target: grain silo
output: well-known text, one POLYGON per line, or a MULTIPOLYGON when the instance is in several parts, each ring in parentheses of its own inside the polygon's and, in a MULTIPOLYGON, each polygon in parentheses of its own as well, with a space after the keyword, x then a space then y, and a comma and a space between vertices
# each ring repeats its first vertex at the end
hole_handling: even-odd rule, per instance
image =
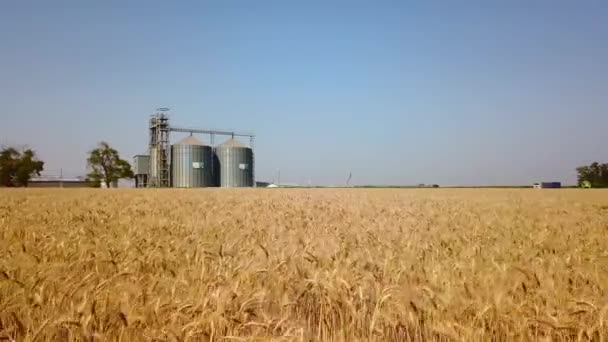
POLYGON ((183 188, 202 187, 206 187, 213 186, 212 168, 213 152, 211 147, 203 143, 192 135, 182 140, 171 146, 171 183, 173 187, 183 188))
POLYGON ((233 138, 216 147, 215 152, 216 153, 219 171, 219 183, 221 187, 254 187, 254 175, 253 177, 254 167, 253 152, 251 148, 245 146, 233 138))

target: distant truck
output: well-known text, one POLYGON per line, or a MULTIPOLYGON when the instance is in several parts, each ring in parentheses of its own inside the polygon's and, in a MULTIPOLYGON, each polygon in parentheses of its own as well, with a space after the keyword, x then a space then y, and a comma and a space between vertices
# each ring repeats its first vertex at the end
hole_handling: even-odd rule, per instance
POLYGON ((439 185, 438 184, 426 185, 424 183, 420 183, 419 185, 418 183, 418 187, 426 187, 439 188, 439 185))
POLYGON ((561 188, 561 182, 542 182, 538 183, 535 183, 533 184, 533 188, 537 189, 556 188, 561 188))

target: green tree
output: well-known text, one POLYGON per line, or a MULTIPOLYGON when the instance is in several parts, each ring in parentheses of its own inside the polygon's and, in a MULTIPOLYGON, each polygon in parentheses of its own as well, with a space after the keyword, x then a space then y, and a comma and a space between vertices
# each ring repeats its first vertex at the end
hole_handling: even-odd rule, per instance
POLYGON ((578 185, 581 186, 585 182, 589 182, 591 186, 595 188, 608 187, 608 163, 601 164, 597 162, 595 162, 589 165, 576 168, 578 175, 577 177, 578 181, 578 185))
POLYGON ((10 148, 5 148, 0 151, 0 186, 11 187, 23 186, 27 187, 30 179, 34 175, 39 175, 44 166, 44 162, 37 159, 34 151, 30 149, 26 149, 22 152, 19 152, 16 148, 8 147, 10 148))
POLYGON ((90 151, 87 161, 90 172, 87 176, 87 179, 90 184, 95 187, 100 187, 103 182, 109 187, 114 183, 120 179, 133 177, 131 166, 127 161, 120 159, 118 151, 109 146, 109 144, 101 141, 96 149, 90 151))

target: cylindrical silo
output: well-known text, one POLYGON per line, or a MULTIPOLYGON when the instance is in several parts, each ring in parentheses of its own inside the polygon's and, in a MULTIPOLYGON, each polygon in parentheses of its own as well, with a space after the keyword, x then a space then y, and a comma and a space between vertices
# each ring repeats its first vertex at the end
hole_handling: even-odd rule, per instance
POLYGON ((211 147, 203 143, 199 140, 192 136, 190 136, 182 140, 171 146, 171 183, 173 187, 183 188, 202 187, 208 187, 213 186, 212 167, 213 152, 211 147))
POLYGON ((254 183, 253 174, 254 163, 253 156, 253 152, 251 148, 245 146, 235 139, 231 139, 216 147, 215 151, 219 165, 219 181, 221 187, 253 187, 254 183))

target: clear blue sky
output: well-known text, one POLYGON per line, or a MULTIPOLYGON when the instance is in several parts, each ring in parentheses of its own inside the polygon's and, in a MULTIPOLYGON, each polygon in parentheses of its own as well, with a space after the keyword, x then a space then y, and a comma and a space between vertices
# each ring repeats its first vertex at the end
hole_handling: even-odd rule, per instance
POLYGON ((352 170, 354 184, 525 184, 540 180, 575 181, 575 167, 595 160, 608 162, 608 2, 604 1, 253 1, 25 1, 2 1, 0 5, 0 96, 1 110, 0 144, 29 145, 40 153, 49 173, 84 174, 86 152, 100 140, 108 140, 126 157, 146 151, 148 115, 161 106, 171 107, 175 125, 254 131, 258 135, 256 147, 257 180, 272 180, 278 168, 283 181, 320 184, 343 184, 352 170))

